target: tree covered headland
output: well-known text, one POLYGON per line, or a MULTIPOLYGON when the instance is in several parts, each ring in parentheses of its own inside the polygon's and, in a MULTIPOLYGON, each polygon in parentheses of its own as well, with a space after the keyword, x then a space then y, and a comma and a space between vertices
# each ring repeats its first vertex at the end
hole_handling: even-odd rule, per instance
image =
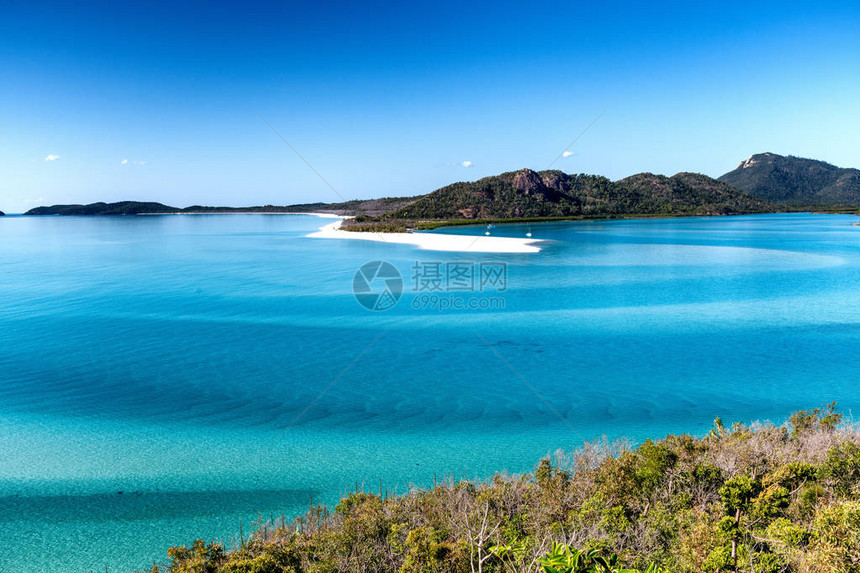
POLYGON ((727 428, 718 418, 706 438, 675 434, 631 448, 623 443, 590 443, 572 454, 541 460, 532 473, 520 476, 498 475, 486 482, 456 481, 390 498, 359 491, 346 497, 332 510, 318 505, 293 522, 262 522, 254 534, 231 549, 203 541, 169 550, 170 562, 159 570, 173 573, 448 572, 670 572, 860 572, 860 428, 845 423, 832 406, 795 413, 785 426, 735 424, 727 428))
POLYGON ((524 169, 468 182, 455 183, 418 198, 403 207, 374 216, 366 216, 344 222, 344 229, 359 231, 384 231, 394 229, 419 228, 422 223, 494 220, 517 220, 559 218, 595 218, 652 215, 660 216, 721 215, 768 212, 775 209, 768 203, 719 181, 700 174, 680 173, 672 177, 643 173, 614 182, 604 177, 584 174, 571 175, 555 170, 539 172, 524 169))

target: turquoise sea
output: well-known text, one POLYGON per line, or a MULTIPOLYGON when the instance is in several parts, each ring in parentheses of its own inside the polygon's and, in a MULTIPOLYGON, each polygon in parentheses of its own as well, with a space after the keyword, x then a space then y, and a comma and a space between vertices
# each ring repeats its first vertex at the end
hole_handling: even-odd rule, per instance
MULTIPOLYGON (((167 548, 200 537, 231 542, 260 516, 296 516, 312 502, 332 503, 355 486, 401 492, 449 477, 486 477, 498 470, 526 472, 543 456, 602 436, 641 439, 673 432, 705 433, 716 415, 727 421, 784 420, 790 412, 836 400, 845 414, 860 406, 860 229, 852 216, 790 215, 541 224, 530 226, 535 238, 549 240, 539 254, 435 253, 404 245, 305 238, 326 221, 312 216, 268 215, 0 218, 0 572, 62 572, 140 570, 165 557, 167 548), (456 291, 460 299, 496 300, 492 309, 416 309, 429 291, 416 291, 412 275, 437 263, 479 269, 481 263, 506 265, 506 290, 456 291), (352 294, 355 271, 367 261, 388 261, 403 274, 404 293, 394 308, 373 313, 360 306, 352 294)), ((529 227, 510 225, 493 228, 495 235, 523 237, 529 227)), ((482 236, 483 227, 445 231, 482 236)))

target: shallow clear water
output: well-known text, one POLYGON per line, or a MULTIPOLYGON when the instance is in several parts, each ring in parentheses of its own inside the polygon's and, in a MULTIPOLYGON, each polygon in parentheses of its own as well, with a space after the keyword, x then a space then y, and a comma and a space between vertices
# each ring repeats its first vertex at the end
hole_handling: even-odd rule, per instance
MULTIPOLYGON (((526 471, 544 454, 604 435, 640 438, 674 432, 705 433, 717 414, 728 421, 782 420, 794 410, 836 400, 846 413, 860 404, 860 229, 852 216, 795 215, 531 225, 535 238, 550 239, 542 253, 506 255, 432 253, 404 245, 304 238, 326 221, 310 216, 255 215, 203 216, 0 218, 0 571, 114 571, 144 568, 165 557, 166 548, 201 537, 229 541, 260 516, 297 515, 313 500, 331 503, 354 485, 400 491, 447 476, 486 476, 497 470, 526 471), (508 291, 458 294, 502 299, 504 310, 414 310, 414 262, 507 262, 508 291), (352 296, 353 277, 361 263, 388 260, 402 272, 406 289, 398 305, 384 312, 367 312, 352 296)), ((494 235, 523 237, 527 226, 496 226, 494 235)), ((459 228, 447 232, 482 235, 484 228, 459 228)))

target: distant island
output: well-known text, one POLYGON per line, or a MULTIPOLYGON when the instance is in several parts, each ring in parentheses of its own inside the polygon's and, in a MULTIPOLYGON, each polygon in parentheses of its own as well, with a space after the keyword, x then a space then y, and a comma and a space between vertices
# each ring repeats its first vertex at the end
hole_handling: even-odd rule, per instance
MULTIPOLYGON (((100 202, 85 205, 77 204, 45 206, 32 209, 24 214, 30 216, 58 215, 69 216, 119 215, 199 213, 244 213, 267 212, 286 212, 294 210, 294 207, 272 206, 242 207, 218 207, 192 206, 184 208, 173 207, 156 202, 121 201, 123 202, 108 203, 100 202)), ((312 206, 324 205, 320 203, 312 206)))
POLYGON ((111 203, 100 202, 89 204, 66 204, 36 207, 23 214, 27 216, 80 216, 166 214, 209 214, 232 213, 326 213, 340 215, 364 214, 374 216, 396 209, 414 200, 414 198, 355 200, 339 203, 313 203, 282 206, 269 205, 245 207, 214 206, 204 206, 196 205, 183 208, 174 207, 155 202, 126 201, 111 203))
POLYGON ((342 229, 354 231, 401 232, 413 229, 429 229, 444 226, 483 223, 666 216, 714 216, 809 210, 835 212, 857 212, 860 201, 860 170, 839 168, 822 161, 764 153, 751 156, 732 171, 716 179, 701 174, 684 172, 671 176, 641 173, 616 181, 597 175, 582 174, 571 175, 558 170, 535 171, 523 169, 468 182, 457 182, 424 195, 349 201, 337 203, 311 203, 280 206, 226 207, 194 206, 179 208, 153 202, 126 201, 122 202, 44 206, 29 210, 24 215, 112 215, 218 213, 326 213, 352 217, 342 223, 342 229))

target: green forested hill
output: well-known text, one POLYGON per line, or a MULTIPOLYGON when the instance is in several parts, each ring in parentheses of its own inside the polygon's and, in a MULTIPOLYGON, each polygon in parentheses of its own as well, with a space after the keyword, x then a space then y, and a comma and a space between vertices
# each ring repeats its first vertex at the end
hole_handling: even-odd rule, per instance
POLYGON ((772 153, 755 154, 739 164, 736 169, 720 177, 719 180, 767 201, 805 206, 826 205, 860 205, 860 169, 840 168, 822 161, 789 156, 783 156, 772 153))
POLYGON ((390 214, 391 218, 416 219, 467 219, 566 216, 581 214, 583 205, 579 197, 586 194, 603 195, 605 189, 614 185, 608 179, 597 176, 571 176, 558 171, 548 171, 541 174, 527 169, 479 179, 474 182, 458 182, 439 189, 419 198, 411 205, 390 214))
MULTIPOLYGON (((558 171, 537 172, 526 169, 468 182, 455 183, 418 198, 410 205, 383 215, 377 222, 395 221, 471 220, 552 217, 650 215, 719 215, 764 212, 769 210, 769 204, 702 174, 682 173, 669 177, 644 173, 615 182, 601 176, 581 174, 571 175, 558 171)), ((366 219, 357 223, 369 223, 366 219)))
POLYGON ((645 173, 639 174, 620 180, 619 185, 639 194, 641 200, 639 204, 643 213, 694 214, 733 214, 763 212, 772 210, 765 202, 722 182, 701 174, 683 172, 670 177, 645 173))

